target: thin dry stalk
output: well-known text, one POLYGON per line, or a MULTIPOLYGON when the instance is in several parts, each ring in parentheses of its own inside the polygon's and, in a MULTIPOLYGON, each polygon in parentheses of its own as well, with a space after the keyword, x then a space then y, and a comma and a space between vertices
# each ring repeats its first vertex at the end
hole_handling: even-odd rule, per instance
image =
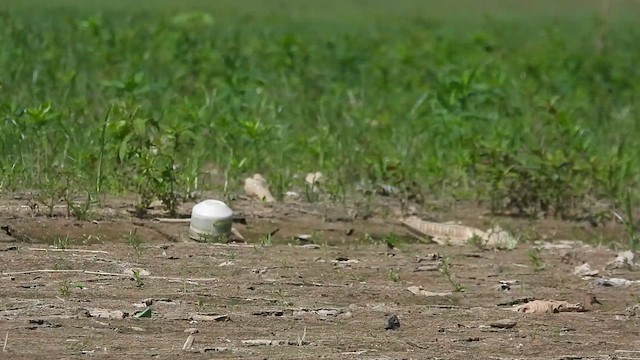
POLYGON ((298 337, 298 346, 303 346, 305 342, 306 334, 306 325, 303 330, 303 332, 302 337, 298 337))
POLYGON ((154 218, 153 221, 163 223, 190 223, 191 219, 187 218, 154 218))
POLYGON ((6 352, 6 350, 8 342, 8 334, 10 333, 6 332, 3 348, 3 352, 6 352))
POLYGON ((183 345, 182 350, 191 350, 193 346, 194 339, 195 339, 194 335, 189 335, 185 341, 183 345))
MULTIPOLYGON (((66 270, 44 269, 39 270, 34 270, 14 272, 4 272, 0 274, 3 276, 7 276, 22 275, 40 273, 76 273, 96 275, 107 276, 121 277, 125 277, 129 278, 133 275, 127 274, 113 273, 97 271, 83 270, 66 270)), ((218 281, 218 278, 184 278, 176 277, 154 276, 144 276, 145 279, 150 279, 187 282, 185 281, 199 281, 203 282, 212 281, 218 281)))
POLYGON ((75 249, 57 249, 37 248, 29 248, 27 250, 31 251, 35 251, 56 252, 74 252, 85 253, 106 254, 110 254, 106 251, 96 250, 75 249))

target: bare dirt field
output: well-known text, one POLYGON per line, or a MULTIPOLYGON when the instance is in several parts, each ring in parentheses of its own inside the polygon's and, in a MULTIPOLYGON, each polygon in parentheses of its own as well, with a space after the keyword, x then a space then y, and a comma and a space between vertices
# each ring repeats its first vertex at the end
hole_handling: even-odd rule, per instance
MULTIPOLYGON (((640 333, 639 283, 604 287, 602 279, 640 280, 638 269, 606 267, 618 252, 592 242, 596 232, 619 237, 618 229, 592 230, 583 225, 549 221, 502 219, 513 231, 536 241, 521 242, 515 249, 498 251, 472 246, 447 246, 415 241, 398 222, 395 204, 387 204, 365 220, 350 216, 349 211, 337 206, 289 204, 265 205, 243 200, 232 205, 240 216, 234 226, 247 241, 212 245, 187 239, 186 225, 133 218, 127 201, 111 202, 98 209, 94 221, 79 221, 66 217, 62 207, 52 219, 28 207, 28 196, 11 196, 0 200, 0 342, 0 359, 69 358, 173 359, 531 359, 640 359, 640 333), (583 305, 585 311, 536 314, 516 312, 513 307, 534 299, 555 299, 583 305), (598 274, 576 276, 573 269, 587 262, 598 274), (390 316, 398 316, 400 328, 384 329, 390 316), (396 248, 378 240, 395 233, 396 248), (584 302, 587 293, 593 293, 601 304, 584 302), (445 258, 449 263, 449 279, 442 270, 445 258), (592 245, 562 240, 589 240, 592 245), (312 235, 305 241, 296 238, 303 234, 312 235)), ((485 229, 487 218, 479 209, 457 207, 415 214, 435 221, 455 221, 485 229)), ((184 204, 180 214, 188 216, 192 204, 184 204)))

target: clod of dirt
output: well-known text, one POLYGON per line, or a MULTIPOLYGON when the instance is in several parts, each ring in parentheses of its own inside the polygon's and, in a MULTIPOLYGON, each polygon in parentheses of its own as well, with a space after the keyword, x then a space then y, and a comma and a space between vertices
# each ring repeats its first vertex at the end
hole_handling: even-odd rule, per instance
POLYGON ((262 311, 257 311, 252 313, 252 315, 259 316, 284 316, 284 310, 264 310, 262 311))
POLYGON ((350 267, 351 267, 352 264, 356 264, 360 262, 359 260, 355 259, 350 259, 341 257, 330 261, 335 264, 334 265, 334 266, 343 268, 350 267))
POLYGON ((420 287, 416 286, 412 286, 406 289, 416 295, 421 295, 427 297, 444 297, 452 295, 452 292, 432 292, 424 290, 420 287))
POLYGON ((585 246, 584 244, 578 241, 568 240, 559 240, 554 242, 538 241, 534 242, 535 247, 542 250, 571 249, 581 246, 585 246))
POLYGON ((242 340, 242 343, 248 346, 283 346, 281 345, 296 346, 309 345, 310 342, 303 340, 296 341, 294 340, 275 340, 259 339, 254 340, 242 340))
POLYGON ((340 309, 321 308, 319 309, 297 309, 293 310, 293 316, 302 316, 306 314, 311 314, 316 315, 322 317, 334 317, 344 313, 344 310, 340 309))
POLYGON ((268 186, 266 179, 262 175, 258 174, 254 174, 253 177, 245 178, 244 189, 246 195, 252 198, 256 198, 262 201, 269 202, 275 202, 275 199, 271 193, 268 186))
POLYGON ((91 317, 91 315, 89 311, 85 309, 79 308, 81 309, 77 309, 76 314, 78 318, 87 318, 91 317))
POLYGON ((633 252, 629 251, 624 251, 626 252, 619 253, 617 257, 606 265, 605 269, 609 270, 618 269, 626 269, 631 270, 639 266, 634 262, 635 256, 633 252))
POLYGON ((438 271, 439 269, 439 265, 437 264, 433 264, 431 265, 425 265, 419 266, 414 269, 414 272, 421 272, 434 271, 438 271))
POLYGON ((594 285, 598 286, 611 287, 616 287, 627 286, 632 285, 638 283, 638 281, 634 281, 621 278, 604 278, 602 279, 597 279, 594 283, 594 285))
POLYGON ((520 281, 518 280, 501 280, 497 286, 496 285, 496 290, 503 291, 509 291, 515 288, 521 287, 520 286, 520 281))
POLYGON ((501 302, 496 305, 498 306, 510 306, 522 304, 537 300, 537 299, 530 297, 521 297, 523 298, 518 298, 501 302))
POLYGON ((395 330, 400 328, 400 322, 398 317, 396 316, 398 315, 391 315, 387 320, 384 327, 386 331, 387 330, 395 330))
POLYGON ((561 260, 564 264, 571 265, 585 263, 585 261, 583 261, 575 250, 568 250, 570 251, 566 251, 560 256, 561 260))
POLYGON ((14 230, 12 226, 10 225, 2 225, 4 226, 0 226, 0 230, 6 235, 10 237, 13 237, 14 230))
POLYGON ((545 313, 575 312, 582 312, 586 311, 585 306, 579 303, 575 304, 572 304, 565 301, 547 300, 535 300, 516 307, 511 310, 518 312, 538 314, 545 313))
POLYGON ((230 349, 225 347, 205 347, 200 350, 200 353, 217 352, 225 352, 230 351, 230 349))
POLYGON ((183 331, 186 333, 191 334, 195 334, 199 332, 200 331, 196 328, 188 328, 183 331))
POLYGON ((504 329, 510 329, 516 326, 517 322, 513 320, 509 319, 502 319, 493 322, 489 324, 490 327, 504 329))
POLYGON ((456 339, 450 340, 453 342, 476 342, 481 340, 480 337, 468 337, 466 338, 456 339))
POLYGON ((637 304, 633 306, 626 309, 625 310, 625 314, 628 316, 632 317, 636 317, 640 316, 640 304, 637 304))
POLYGON ((10 225, 6 225, 4 226, 0 226, 0 230, 2 230, 0 233, 0 240, 4 242, 13 242, 17 241, 30 243, 34 242, 32 238, 26 235, 22 234, 18 232, 10 225))
POLYGON ((322 173, 320 172, 316 172, 312 173, 308 173, 305 178, 306 185, 307 184, 311 186, 316 186, 323 182, 324 181, 324 177, 322 173))
POLYGON ((129 313, 118 310, 110 310, 104 309, 95 308, 91 309, 87 309, 91 317, 110 319, 123 319, 129 316, 129 313))
POLYGON ((131 327, 131 329, 137 332, 142 332, 146 331, 142 328, 138 327, 133 326, 135 327, 131 327))
POLYGON ((39 319, 30 319, 28 322, 29 326, 26 327, 27 329, 32 330, 39 328, 57 328, 63 326, 59 324, 52 324, 49 322, 45 320, 39 319))
POLYGON ((581 265, 574 268, 573 274, 578 276, 581 277, 587 277, 587 278, 596 276, 600 272, 597 270, 593 270, 589 264, 585 263, 581 265))
POLYGON ((220 322, 231 321, 230 317, 228 314, 222 315, 211 315, 197 314, 193 314, 189 316, 188 320, 199 321, 211 321, 220 322))
POLYGON ((167 304, 175 304, 173 301, 173 300, 166 298, 160 299, 150 298, 146 298, 148 299, 143 299, 141 302, 142 305, 146 307, 150 306, 154 304, 162 303, 167 304))
POLYGON ((420 263, 425 261, 432 262, 441 259, 441 256, 437 253, 431 253, 422 257, 418 256, 417 255, 414 259, 414 261, 420 263))
POLYGON ((602 305, 602 304, 596 297, 593 293, 586 293, 585 295, 584 304, 586 309, 589 310, 593 309, 593 308, 595 304, 602 305))

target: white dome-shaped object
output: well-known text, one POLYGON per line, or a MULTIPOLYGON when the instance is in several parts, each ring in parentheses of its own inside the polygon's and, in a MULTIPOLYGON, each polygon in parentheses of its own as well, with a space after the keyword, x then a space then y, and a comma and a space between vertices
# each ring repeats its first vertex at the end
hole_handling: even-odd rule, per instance
POLYGON ((216 200, 205 200, 195 205, 192 210, 189 233, 190 238, 198 241, 202 241, 214 237, 225 235, 231 232, 233 212, 224 202, 216 200))

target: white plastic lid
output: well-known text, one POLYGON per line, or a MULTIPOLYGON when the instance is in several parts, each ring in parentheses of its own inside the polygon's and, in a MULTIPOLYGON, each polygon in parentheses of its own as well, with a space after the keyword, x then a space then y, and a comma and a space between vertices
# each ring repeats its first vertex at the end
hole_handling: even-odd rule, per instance
POLYGON ((233 213, 232 209, 227 206, 224 202, 217 200, 205 200, 193 206, 192 213, 192 218, 215 220, 222 220, 229 219, 233 217, 233 213))

